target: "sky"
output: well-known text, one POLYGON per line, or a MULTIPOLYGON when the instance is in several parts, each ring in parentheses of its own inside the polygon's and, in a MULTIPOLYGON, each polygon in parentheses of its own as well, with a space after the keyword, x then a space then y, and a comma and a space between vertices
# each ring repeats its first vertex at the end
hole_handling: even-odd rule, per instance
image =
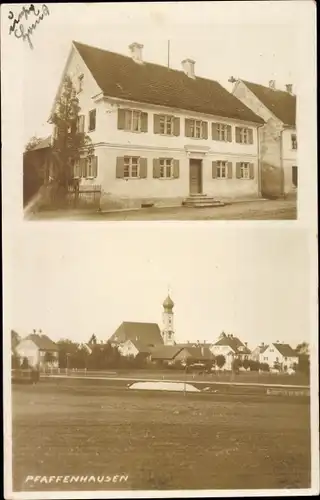
MULTIPOLYGON (((53 102, 73 40, 100 47, 129 56, 128 46, 134 41, 144 44, 143 57, 145 61, 167 65, 168 40, 170 40, 170 68, 181 69, 181 61, 186 58, 195 59, 195 71, 197 75, 217 80, 231 92, 232 86, 227 80, 232 76, 268 85, 269 80, 275 80, 277 87, 284 89, 286 83, 297 84, 296 66, 297 62, 297 2, 181 2, 164 4, 159 3, 147 4, 94 4, 48 4, 49 13, 37 27, 32 36, 33 50, 29 48, 28 43, 11 35, 7 48, 13 55, 13 60, 19 57, 21 62, 15 73, 22 82, 24 121, 22 139, 25 145, 32 135, 47 136, 51 131, 47 122, 53 102)), ((8 6, 17 17, 20 10, 18 5, 8 6)), ((10 23, 3 15, 2 25, 6 31, 10 23)))
POLYGON ((211 232, 207 225, 179 226, 170 223, 161 227, 154 223, 148 226, 129 224, 125 229, 117 224, 113 227, 103 224, 98 232, 96 223, 66 223, 62 228, 61 224, 27 223, 12 242, 11 292, 10 301, 12 305, 11 327, 23 336, 40 329, 56 341, 60 338, 69 338, 75 341, 87 341, 94 332, 100 340, 106 341, 123 321, 157 322, 161 327, 162 305, 169 288, 174 304, 176 341, 214 341, 222 331, 238 336, 253 349, 260 342, 285 341, 294 346, 301 341, 309 339, 309 288, 310 280, 308 242, 304 230, 294 227, 286 228, 281 224, 272 228, 259 224, 243 225, 237 228, 216 225, 211 232))

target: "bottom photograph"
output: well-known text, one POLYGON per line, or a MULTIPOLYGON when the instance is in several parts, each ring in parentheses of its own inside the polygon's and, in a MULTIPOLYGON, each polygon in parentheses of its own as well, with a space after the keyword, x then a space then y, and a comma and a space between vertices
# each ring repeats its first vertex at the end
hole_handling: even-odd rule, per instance
POLYGON ((213 491, 231 490, 290 490, 311 488, 310 369, 310 269, 308 241, 303 230, 292 228, 243 227, 239 229, 164 226, 156 228, 129 227, 123 232, 89 226, 86 231, 75 225, 70 232, 61 227, 37 228, 28 226, 15 240, 13 251, 12 297, 11 355, 12 492, 41 494, 41 498, 53 498, 53 492, 97 492, 173 490, 213 491))

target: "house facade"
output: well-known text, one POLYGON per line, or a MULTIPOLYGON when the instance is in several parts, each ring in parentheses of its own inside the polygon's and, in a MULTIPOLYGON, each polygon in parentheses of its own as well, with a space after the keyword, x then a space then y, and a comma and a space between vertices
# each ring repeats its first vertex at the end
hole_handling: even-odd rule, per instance
POLYGON ((243 80, 237 80, 232 93, 254 112, 264 120, 265 124, 259 131, 259 153, 261 165, 261 189, 262 195, 271 196, 278 196, 296 193, 298 185, 298 163, 297 152, 298 146, 296 124, 296 97, 293 93, 292 85, 287 85, 285 91, 277 89, 275 80, 271 80, 268 87, 243 80))
POLYGON ((21 340, 17 345, 15 349, 16 352, 22 361, 25 357, 28 361, 29 366, 42 368, 47 367, 58 367, 58 346, 46 335, 34 333, 21 340))
POLYGON ((250 358, 251 352, 246 343, 243 343, 239 338, 234 336, 231 334, 226 334, 222 332, 217 341, 210 346, 210 350, 214 356, 222 355, 225 359, 225 363, 222 368, 222 370, 232 370, 234 360, 238 359, 242 361, 250 358))
POLYGON ((287 371, 293 369, 294 365, 298 364, 299 360, 297 353, 293 350, 289 344, 281 343, 276 342, 269 345, 260 353, 260 362, 268 364, 270 368, 275 368, 277 365, 281 371, 287 371))
POLYGON ((102 187, 101 208, 116 207, 138 207, 143 204, 170 205, 180 204, 192 197, 208 203, 213 200, 258 197, 260 193, 260 179, 258 155, 258 129, 264 121, 218 83, 195 75, 195 62, 188 59, 182 62, 182 72, 145 62, 142 57, 142 45, 131 44, 129 57, 74 42, 63 74, 70 75, 77 90, 80 108, 79 127, 89 135, 94 146, 94 159, 81 158, 74 168, 74 176, 83 185, 98 184, 102 187))

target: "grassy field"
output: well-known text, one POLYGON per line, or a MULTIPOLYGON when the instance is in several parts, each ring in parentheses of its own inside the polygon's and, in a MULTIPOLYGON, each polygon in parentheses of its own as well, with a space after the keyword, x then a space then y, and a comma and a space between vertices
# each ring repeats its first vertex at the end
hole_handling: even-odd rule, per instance
POLYGON ((130 391, 123 388, 94 383, 66 380, 47 380, 33 386, 13 385, 13 491, 97 489, 219 489, 310 488, 310 452, 309 397, 267 396, 263 394, 180 394, 130 391), (52 484, 37 486, 25 482, 26 475, 127 475, 127 482, 120 484, 52 484))

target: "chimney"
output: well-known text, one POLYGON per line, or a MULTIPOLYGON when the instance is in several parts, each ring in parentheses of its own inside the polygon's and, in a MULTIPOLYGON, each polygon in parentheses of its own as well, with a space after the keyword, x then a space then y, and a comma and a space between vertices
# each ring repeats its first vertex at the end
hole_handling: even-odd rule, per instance
POLYGON ((292 95, 293 93, 293 85, 291 84, 286 84, 285 87, 286 85, 286 90, 288 93, 292 95))
POLYGON ((182 65, 184 73, 189 77, 194 79, 195 78, 195 74, 194 69, 195 61, 194 61, 190 59, 186 59, 182 61, 182 65))
POLYGON ((247 348, 248 343, 246 342, 244 344, 247 348))
POLYGON ((36 334, 36 329, 33 329, 33 333, 36 334))
POLYGON ((270 88, 274 90, 275 90, 275 86, 276 84, 275 80, 270 80, 269 83, 269 88, 270 88))
POLYGON ((143 62, 142 57, 142 53, 143 45, 136 42, 133 42, 129 47, 130 52, 133 60, 138 63, 142 63, 143 62))
POLYGON ((228 80, 228 82, 233 83, 235 83, 237 81, 232 75, 228 80))

